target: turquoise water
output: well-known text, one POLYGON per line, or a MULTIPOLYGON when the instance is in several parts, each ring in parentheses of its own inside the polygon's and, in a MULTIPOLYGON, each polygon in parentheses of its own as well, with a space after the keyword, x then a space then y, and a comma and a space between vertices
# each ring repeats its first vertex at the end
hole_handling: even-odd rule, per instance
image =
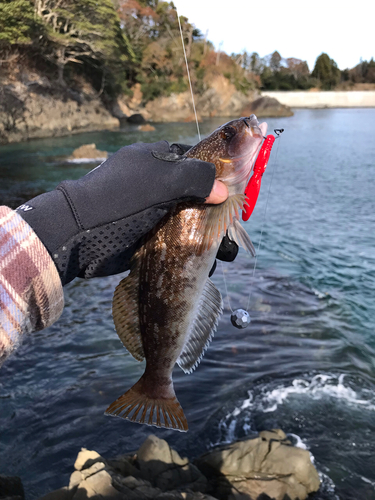
MULTIPOLYGON (((224 269, 232 308, 246 307, 250 293, 251 326, 243 331, 231 327, 227 306, 213 341, 198 369, 191 375, 184 375, 177 367, 174 374, 176 392, 188 419, 190 430, 185 434, 138 425, 103 416, 104 409, 137 380, 144 370, 125 350, 114 332, 110 311, 113 291, 122 276, 87 281, 76 280, 65 288, 66 306, 61 319, 50 328, 27 337, 19 349, 0 370, 0 473, 21 476, 29 500, 67 483, 77 453, 82 446, 110 456, 135 450, 150 432, 165 438, 182 453, 196 456, 215 444, 250 435, 265 428, 280 427, 298 444, 310 450, 323 480, 322 487, 315 499, 375 499, 375 174, 375 110, 369 109, 298 110, 292 118, 268 120, 269 129, 286 128, 274 149, 263 182, 259 201, 252 217, 245 226, 257 248, 262 227, 262 241, 254 274, 254 260, 242 252, 233 264, 225 264, 224 269)), ((194 144, 197 138, 194 124, 156 124, 156 132, 140 133, 134 126, 115 132, 102 132, 0 147, 0 202, 14 207, 42 192, 53 188, 60 180, 80 177, 94 165, 66 163, 64 157, 80 144, 95 142, 98 148, 114 152, 123 145, 142 140, 149 142, 164 139, 194 144)), ((207 134, 224 121, 216 118, 202 124, 202 134, 207 134)), ((225 296, 223 276, 219 265, 213 279, 225 296)))

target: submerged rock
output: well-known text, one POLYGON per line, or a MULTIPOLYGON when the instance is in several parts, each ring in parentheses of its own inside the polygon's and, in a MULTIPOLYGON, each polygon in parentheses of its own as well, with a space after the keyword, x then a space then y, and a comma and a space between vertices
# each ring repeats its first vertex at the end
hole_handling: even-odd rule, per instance
POLYGON ((255 100, 242 109, 241 116, 249 116, 254 113, 258 118, 271 117, 286 117, 293 116, 293 111, 287 106, 280 103, 277 99, 265 96, 263 96, 255 100))
POLYGON ((138 130, 145 132, 150 131, 154 131, 156 130, 155 127, 149 124, 144 124, 146 125, 140 125, 138 128, 138 130))
POLYGON ((81 146, 73 151, 72 155, 68 158, 69 160, 86 159, 107 159, 109 154, 105 151, 101 151, 97 149, 96 150, 96 146, 93 142, 92 144, 86 144, 81 146))
POLYGON ((86 500, 94 497, 103 499, 120 500, 254 500, 262 498, 304 500, 308 494, 319 489, 319 476, 310 459, 308 451, 293 447, 282 430, 262 431, 257 437, 214 449, 192 463, 170 447, 166 441, 151 434, 135 454, 119 456, 113 459, 105 459, 96 452, 82 449, 77 458, 68 486, 47 494, 39 500, 86 500))

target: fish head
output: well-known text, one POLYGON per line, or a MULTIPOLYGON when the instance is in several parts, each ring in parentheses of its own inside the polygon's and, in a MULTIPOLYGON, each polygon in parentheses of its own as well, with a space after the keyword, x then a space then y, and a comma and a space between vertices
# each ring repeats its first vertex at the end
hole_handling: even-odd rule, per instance
POLYGON ((245 183, 249 177, 253 167, 255 159, 260 148, 267 131, 267 125, 265 122, 260 125, 257 118, 254 114, 249 117, 242 117, 228 122, 218 128, 210 135, 188 151, 187 156, 196 158, 213 163, 216 168, 216 178, 224 183, 228 186, 241 185, 245 183))

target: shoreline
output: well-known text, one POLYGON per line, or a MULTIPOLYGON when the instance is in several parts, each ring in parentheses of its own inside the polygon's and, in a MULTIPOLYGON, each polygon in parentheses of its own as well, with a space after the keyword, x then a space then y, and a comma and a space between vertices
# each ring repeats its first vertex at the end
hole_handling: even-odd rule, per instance
POLYGON ((375 91, 367 91, 262 91, 261 95, 277 99, 280 103, 288 106, 292 108, 321 109, 330 108, 375 108, 375 91))

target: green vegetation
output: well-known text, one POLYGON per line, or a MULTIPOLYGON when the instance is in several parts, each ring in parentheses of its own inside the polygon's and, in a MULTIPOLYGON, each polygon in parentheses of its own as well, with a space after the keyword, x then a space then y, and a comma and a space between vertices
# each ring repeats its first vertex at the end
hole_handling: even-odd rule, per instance
MULTIPOLYGON (((82 74, 107 101, 122 93, 129 93, 134 83, 140 83, 145 101, 174 92, 180 92, 187 89, 186 71, 176 10, 173 2, 154 0, 0 0, 0 65, 5 68, 36 67, 60 88, 71 86, 82 74)), ((182 15, 180 19, 193 86, 196 94, 203 94, 217 75, 223 75, 241 92, 246 93, 252 89, 282 90, 305 89, 316 87, 323 89, 332 89, 341 82, 358 83, 375 83, 375 61, 364 61, 351 70, 340 71, 334 61, 326 54, 321 54, 317 59, 314 69, 311 74, 306 62, 295 58, 284 59, 277 51, 261 59, 256 52, 227 55, 220 51, 215 51, 212 44, 182 15)))
POLYGON ((329 57, 326 53, 322 53, 317 59, 315 65, 312 75, 313 77, 317 78, 320 83, 321 88, 324 90, 330 90, 334 88, 340 81, 341 73, 336 64, 334 60, 329 58, 329 57))
POLYGON ((0 48, 10 47, 11 45, 18 44, 26 44, 31 43, 33 38, 35 39, 42 31, 42 24, 40 20, 35 17, 33 5, 31 4, 29 0, 6 0, 0 2, 0 48))

